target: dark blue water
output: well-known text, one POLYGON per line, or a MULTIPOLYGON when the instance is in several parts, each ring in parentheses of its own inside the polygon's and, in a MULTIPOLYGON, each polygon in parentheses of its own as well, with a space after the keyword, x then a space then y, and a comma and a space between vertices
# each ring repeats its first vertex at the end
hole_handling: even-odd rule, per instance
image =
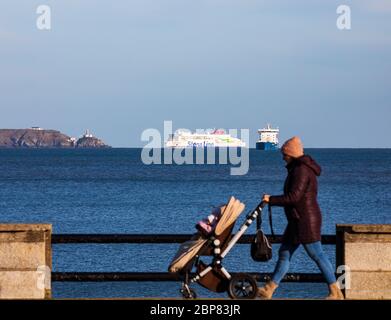
MULTIPOLYGON (((280 194, 286 172, 279 152, 250 151, 250 170, 245 176, 230 176, 230 165, 144 165, 140 159, 141 149, 77 150, 18 150, 0 150, 0 221, 7 222, 51 223, 55 233, 194 233, 194 223, 209 213, 211 207, 226 202, 230 195, 234 195, 246 204, 248 211, 259 202, 261 193, 280 194)), ((336 223, 391 223, 391 149, 310 149, 306 151, 314 157, 324 169, 319 181, 319 200, 323 214, 323 234, 334 234, 336 223)), ((122 245, 53 245, 53 271, 165 271, 178 245, 122 245)), ((53 283, 54 297, 91 297, 178 296, 178 283, 53 283)), ((234 271, 255 271, 270 272, 273 267, 273 262, 265 264, 255 263, 249 258, 249 245, 237 245, 225 262, 227 269, 234 271)), ((321 297, 327 292, 324 284, 283 284, 277 295, 292 297, 321 297)), ((300 249, 292 265, 291 272, 317 272, 316 268, 300 249)), ((276 233, 282 233, 286 222, 282 210, 274 209, 276 233)), ((324 246, 328 255, 334 263, 334 247, 324 246)), ((207 290, 198 289, 201 296, 213 296, 207 290)), ((249 232, 254 233, 255 225, 249 232)), ((238 219, 243 222, 244 216, 238 219)))

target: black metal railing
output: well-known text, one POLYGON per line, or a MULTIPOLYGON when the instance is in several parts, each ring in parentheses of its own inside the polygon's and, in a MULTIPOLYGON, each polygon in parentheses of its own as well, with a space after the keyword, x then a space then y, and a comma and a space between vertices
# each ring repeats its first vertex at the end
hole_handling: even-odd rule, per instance
MULTIPOLYGON (((135 244, 160 244, 181 243, 190 239, 192 234, 57 234, 52 236, 52 244, 116 244, 120 243, 135 244)), ((52 272, 52 281, 88 282, 113 281, 180 281, 181 279, 179 275, 166 272, 52 272)), ((316 273, 290 273, 285 276, 283 281, 288 282, 323 282, 323 275, 316 273)), ((326 245, 336 245, 336 235, 322 235, 322 243, 326 245)), ((270 279, 270 273, 255 273, 249 272, 259 281, 266 281, 270 279)), ((254 235, 243 235, 238 242, 240 244, 250 244, 253 239, 254 235)), ((268 236, 271 243, 281 243, 282 239, 282 235, 268 236)))
MULTIPOLYGON (((78 244, 95 243, 108 244, 112 243, 147 244, 154 244, 181 243, 190 239, 194 235, 190 234, 58 234, 56 235, 52 235, 52 244, 78 244)), ((323 244, 330 245, 336 245, 336 235, 323 235, 321 240, 323 244)), ((250 244, 255 235, 248 234, 241 237, 238 242, 240 244, 250 244)), ((276 235, 273 237, 269 235, 267 236, 271 243, 281 243, 282 239, 282 235, 276 235)))

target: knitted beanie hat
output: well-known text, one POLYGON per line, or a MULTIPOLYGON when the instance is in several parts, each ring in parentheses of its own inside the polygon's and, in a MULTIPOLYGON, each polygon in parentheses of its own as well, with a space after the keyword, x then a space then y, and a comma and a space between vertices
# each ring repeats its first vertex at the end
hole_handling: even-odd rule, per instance
POLYGON ((300 157, 304 154, 303 145, 299 137, 295 136, 290 139, 286 141, 283 145, 281 149, 281 152, 286 155, 296 158, 300 157))

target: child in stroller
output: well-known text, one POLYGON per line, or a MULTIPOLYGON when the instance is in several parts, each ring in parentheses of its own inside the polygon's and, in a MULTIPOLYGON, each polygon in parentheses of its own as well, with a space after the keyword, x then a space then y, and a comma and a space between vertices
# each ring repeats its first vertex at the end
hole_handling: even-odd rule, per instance
POLYGON ((198 231, 190 240, 183 243, 170 264, 168 271, 181 274, 184 278, 182 285, 181 292, 184 298, 196 298, 196 293, 189 285, 196 282, 208 289, 215 292, 227 292, 230 297, 234 299, 255 299, 257 292, 257 282, 250 274, 240 273, 233 276, 223 267, 222 262, 224 258, 252 223, 262 211, 264 204, 260 203, 254 210, 247 215, 246 220, 235 235, 232 237, 232 232, 237 219, 246 206, 234 197, 230 197, 228 203, 215 209, 207 219, 198 223, 197 226, 198 231), (200 260, 200 256, 213 256, 212 262, 208 265, 200 260), (196 275, 190 278, 190 273, 195 266, 196 275))

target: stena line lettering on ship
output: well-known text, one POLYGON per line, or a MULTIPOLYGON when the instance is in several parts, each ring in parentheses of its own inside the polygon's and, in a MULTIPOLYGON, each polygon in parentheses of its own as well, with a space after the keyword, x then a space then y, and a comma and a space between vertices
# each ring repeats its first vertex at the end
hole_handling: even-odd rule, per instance
MULTIPOLYGON (((198 142, 188 141, 188 143, 187 147, 194 148, 202 148, 215 147, 214 143, 210 142, 202 141, 204 142, 198 142)), ((169 146, 167 147, 171 147, 173 146, 169 146)), ((173 147, 175 148, 178 146, 173 147)))
POLYGON ((162 135, 158 129, 150 128, 143 131, 141 135, 141 140, 148 143, 142 148, 141 157, 142 162, 147 165, 156 164, 175 164, 179 165, 188 164, 231 164, 230 175, 244 175, 248 173, 249 167, 249 150, 247 146, 249 145, 249 129, 240 129, 240 139, 236 137, 238 134, 239 129, 229 129, 228 133, 222 129, 211 129, 207 130, 197 129, 194 134, 190 130, 184 129, 177 130, 173 134, 172 125, 172 121, 164 121, 164 131, 162 135))
POLYGON ((223 129, 213 129, 203 130, 199 129, 194 133, 187 129, 177 129, 174 134, 170 134, 167 141, 165 143, 165 147, 173 148, 196 147, 239 147, 241 148, 246 147, 246 143, 239 139, 240 138, 233 137, 223 129))

